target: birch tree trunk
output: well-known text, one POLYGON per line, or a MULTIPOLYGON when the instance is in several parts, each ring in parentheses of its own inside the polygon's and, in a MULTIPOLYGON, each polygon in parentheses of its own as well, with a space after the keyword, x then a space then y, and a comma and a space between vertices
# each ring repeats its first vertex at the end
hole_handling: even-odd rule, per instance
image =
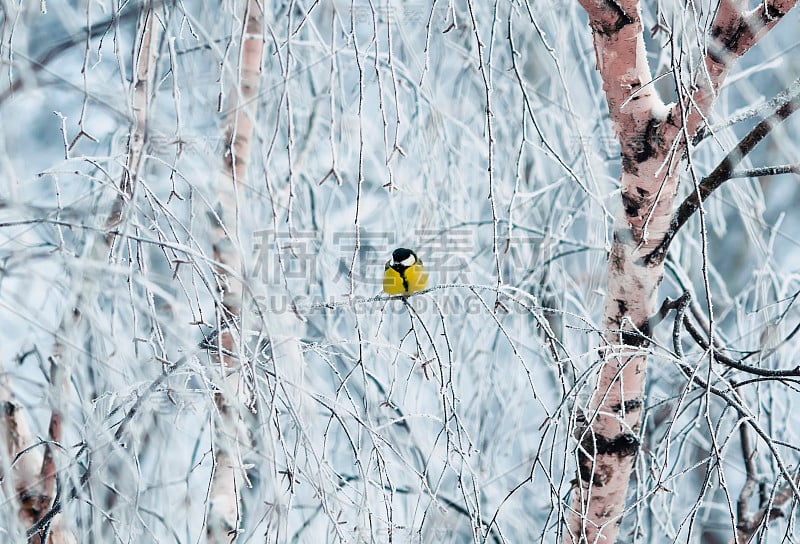
POLYGON ((598 71, 601 75, 609 111, 621 149, 622 172, 620 181, 621 205, 615 219, 612 245, 608 259, 607 289, 603 317, 604 342, 599 351, 603 361, 594 396, 576 433, 578 474, 573 485, 572 502, 564 542, 610 543, 616 540, 633 465, 638 451, 651 317, 657 310, 657 291, 663 276, 663 262, 675 228, 673 212, 681 162, 689 141, 702 124, 732 63, 749 49, 793 7, 796 0, 779 0, 763 3, 751 11, 743 11, 742 3, 722 0, 708 32, 709 44, 704 57, 704 70, 698 71, 692 82, 694 91, 680 96, 678 103, 666 105, 656 93, 647 61, 639 3, 635 0, 612 2, 601 0, 581 0, 593 32, 598 71))
POLYGON ((214 260, 218 264, 217 279, 219 288, 217 354, 223 376, 223 387, 215 396, 218 413, 214 428, 214 462, 208 500, 206 528, 206 541, 210 544, 234 542, 238 535, 241 518, 241 489, 245 482, 242 454, 250 449, 247 431, 240 418, 241 398, 241 323, 245 277, 238 232, 239 192, 246 177, 251 151, 263 52, 263 9, 257 0, 246 0, 244 7, 237 84, 233 91, 227 122, 226 151, 223 158, 224 166, 217 180, 217 216, 213 221, 213 240, 214 260))

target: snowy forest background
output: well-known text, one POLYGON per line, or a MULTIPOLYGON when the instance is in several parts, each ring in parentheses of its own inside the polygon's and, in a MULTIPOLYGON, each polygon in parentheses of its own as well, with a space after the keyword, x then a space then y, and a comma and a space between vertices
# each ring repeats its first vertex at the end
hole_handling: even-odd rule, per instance
MULTIPOLYGON (((234 452, 240 542, 553 542, 561 533, 575 467, 574 426, 594 387, 611 219, 618 203, 619 149, 605 102, 586 16, 577 2, 442 0, 432 2, 264 2, 261 70, 254 98, 240 99, 245 12, 257 2, 139 1, 48 2, 0 1, 0 327, 3 401, 17 403, 33 442, 11 449, 6 421, 3 475, 50 451, 57 469, 61 523, 81 542, 199 542, 219 505, 211 478, 221 448, 234 452), (233 321, 222 304, 215 255, 218 182, 230 159, 230 131, 239 110, 255 117, 246 175, 237 179, 235 222, 225 225, 241 258, 244 305, 233 321), (392 248, 414 247, 431 272, 432 289, 405 302, 380 295, 380 277, 392 248), (146 13, 155 18, 145 103, 132 86, 146 13), (239 366, 232 374, 216 332, 236 329, 239 366), (52 413, 64 415, 58 441, 52 434, 52 413), (120 199, 125 180, 133 180, 130 197, 120 199), (142 159, 131 169, 135 141, 142 159)), ((625 542, 728 542, 743 510, 777 509, 761 527, 763 542, 796 542, 796 501, 785 496, 778 458, 797 474, 800 443, 796 375, 759 376, 714 363, 688 336, 677 355, 670 316, 654 329, 640 452, 620 537, 625 542), (715 389, 733 389, 767 435, 758 437, 715 389), (687 380, 679 364, 696 368, 709 387, 687 380)), ((744 177, 728 181, 683 230, 670 249, 660 297, 693 293, 692 313, 731 358, 765 369, 797 369, 800 277, 797 119, 790 118, 774 130, 740 168, 790 165, 796 173, 744 177)), ((719 94, 706 134, 689 153, 679 200, 776 104, 799 93, 798 15, 795 10, 741 60, 719 94)), ((690 83, 716 2, 643 2, 650 65, 664 98, 690 83)), ((4 476, 0 540, 23 541, 18 492, 4 476)))

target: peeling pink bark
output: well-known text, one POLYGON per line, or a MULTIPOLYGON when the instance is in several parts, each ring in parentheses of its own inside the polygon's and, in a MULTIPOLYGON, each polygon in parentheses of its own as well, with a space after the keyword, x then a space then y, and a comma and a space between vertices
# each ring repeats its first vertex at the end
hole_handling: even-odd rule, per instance
POLYGON ((692 135, 702 124, 733 61, 747 51, 794 6, 796 0, 774 0, 742 14, 736 2, 722 0, 711 29, 709 49, 705 59, 706 71, 697 75, 694 94, 681 104, 665 105, 652 86, 637 1, 581 0, 593 31, 597 62, 614 128, 621 145, 621 208, 615 217, 613 241, 608 263, 607 289, 603 323, 605 345, 600 349, 604 361, 586 419, 574 435, 578 441, 578 476, 574 485, 564 542, 612 543, 616 540, 632 468, 637 452, 646 372, 649 319, 656 311, 658 287, 663 277, 663 254, 654 253, 670 228, 678 182, 678 166, 685 148, 685 134, 692 135))

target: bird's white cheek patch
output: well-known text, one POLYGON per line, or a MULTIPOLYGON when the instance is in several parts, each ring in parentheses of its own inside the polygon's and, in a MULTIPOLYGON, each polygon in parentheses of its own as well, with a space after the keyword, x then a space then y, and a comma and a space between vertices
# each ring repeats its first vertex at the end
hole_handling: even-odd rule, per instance
POLYGON ((406 259, 398 263, 405 267, 409 267, 416 263, 413 254, 406 259))

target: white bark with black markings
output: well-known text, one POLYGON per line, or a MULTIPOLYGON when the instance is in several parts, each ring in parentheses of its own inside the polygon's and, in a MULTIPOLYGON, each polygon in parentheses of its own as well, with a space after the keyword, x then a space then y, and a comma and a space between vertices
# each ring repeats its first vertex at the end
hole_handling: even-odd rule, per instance
POLYGON ((732 62, 754 45, 794 4, 795 0, 777 1, 761 5, 752 11, 742 13, 737 4, 722 0, 709 33, 712 45, 705 57, 705 72, 698 72, 693 89, 679 104, 665 105, 655 91, 647 61, 638 1, 581 0, 593 31, 597 62, 615 131, 621 146, 621 206, 615 218, 613 240, 608 261, 607 288, 603 322, 604 344, 599 350, 603 363, 592 400, 576 433, 578 474, 573 487, 571 510, 564 542, 615 542, 630 478, 638 449, 646 369, 649 331, 648 319, 656 313, 658 288, 663 276, 663 263, 667 247, 662 241, 672 239, 674 199, 678 188, 678 167, 686 148, 686 139, 698 131, 732 62))

